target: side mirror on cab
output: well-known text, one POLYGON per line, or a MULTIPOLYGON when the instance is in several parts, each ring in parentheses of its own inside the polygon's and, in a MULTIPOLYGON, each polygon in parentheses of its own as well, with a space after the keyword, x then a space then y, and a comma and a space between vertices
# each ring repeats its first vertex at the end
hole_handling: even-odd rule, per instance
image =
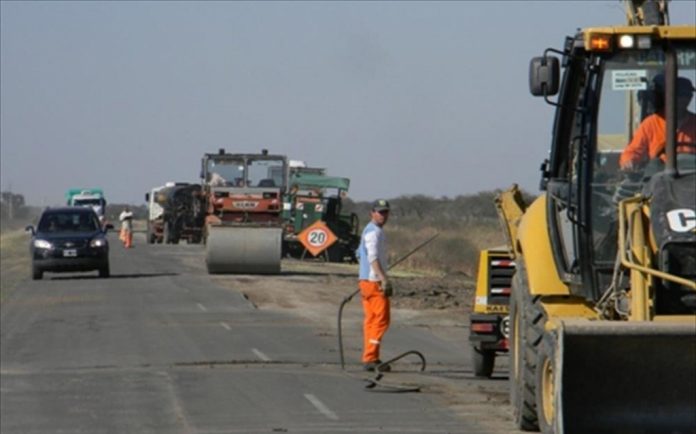
POLYGON ((35 228, 31 225, 29 225, 25 227, 25 231, 30 232, 31 232, 32 235, 35 235, 35 228))
POLYGON ((542 96, 546 97, 558 94, 560 73, 559 58, 551 56, 533 57, 530 63, 529 74, 529 85, 531 94, 535 96, 542 96))
POLYGON ((109 223, 108 222, 105 226, 104 231, 105 232, 109 230, 113 230, 114 228, 113 224, 109 223))

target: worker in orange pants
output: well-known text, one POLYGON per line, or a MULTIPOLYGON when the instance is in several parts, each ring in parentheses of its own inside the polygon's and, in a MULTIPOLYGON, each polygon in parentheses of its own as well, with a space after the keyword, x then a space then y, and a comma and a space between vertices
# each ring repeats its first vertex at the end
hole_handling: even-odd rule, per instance
MULTIPOLYGON (((389 215, 389 203, 385 200, 379 200, 373 203, 370 221, 363 231, 358 252, 360 265, 359 270, 359 286, 362 299, 364 314, 363 332, 364 336, 364 347, 362 359, 365 371, 374 371, 382 362, 379 357, 382 339, 390 324, 390 307, 389 298, 392 292, 392 287, 386 276, 387 265, 386 240, 382 228, 387 222, 389 215)), ((390 367, 386 366, 379 369, 387 372, 390 367)))
POLYGON ((364 339, 364 349, 362 359, 367 370, 374 370, 374 366, 382 362, 379 357, 381 341, 389 326, 390 322, 390 305, 389 300, 385 295, 380 282, 373 282, 366 280, 361 280, 359 284, 364 313, 364 321, 363 325, 364 339))
POLYGON ((118 217, 121 222, 121 227, 120 238, 123 243, 125 248, 132 248, 132 241, 133 237, 132 232, 132 224, 133 214, 127 206, 118 217))

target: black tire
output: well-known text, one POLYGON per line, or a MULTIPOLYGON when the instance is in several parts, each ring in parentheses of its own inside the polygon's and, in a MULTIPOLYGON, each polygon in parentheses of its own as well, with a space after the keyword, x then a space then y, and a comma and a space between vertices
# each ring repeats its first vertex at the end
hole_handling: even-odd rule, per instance
POLYGON ((36 265, 32 265, 32 280, 41 280, 43 277, 43 270, 42 270, 38 267, 36 265))
POLYGON ((538 431, 535 388, 537 356, 537 349, 543 334, 543 321, 541 325, 541 333, 535 324, 539 323, 539 317, 543 315, 529 293, 525 266, 520 257, 516 261, 516 271, 512 284, 512 295, 510 301, 510 364, 509 373, 510 399, 513 410, 514 421, 517 428, 527 431, 538 431))
POLYGON ((168 220, 164 222, 163 233, 163 237, 164 243, 169 244, 173 243, 172 242, 172 235, 171 224, 168 220))
POLYGON ((474 373, 476 377, 490 378, 493 373, 496 355, 494 350, 483 350, 472 346, 472 354, 474 373))
POLYGON ((555 360, 556 339, 554 334, 546 333, 543 338, 539 350, 537 367, 535 375, 536 381, 536 396, 538 420, 540 431, 544 434, 555 434, 554 428, 557 417, 556 409, 558 404, 555 400, 555 394, 554 373, 556 369, 555 360))
POLYGON ((109 264, 105 264, 107 265, 101 267, 98 272, 99 272, 99 277, 102 278, 106 278, 110 277, 110 268, 109 264))
POLYGON ((344 246, 338 241, 327 249, 328 261, 335 263, 341 263, 344 261, 345 253, 344 246))

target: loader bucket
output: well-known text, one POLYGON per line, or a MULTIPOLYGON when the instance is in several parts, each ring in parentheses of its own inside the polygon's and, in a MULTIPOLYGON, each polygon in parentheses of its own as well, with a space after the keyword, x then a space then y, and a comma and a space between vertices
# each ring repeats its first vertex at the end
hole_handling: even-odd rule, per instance
POLYGON ((206 261, 208 272, 212 274, 226 273, 249 274, 280 274, 282 247, 282 229, 273 227, 235 226, 209 226, 206 244, 206 261))
POLYGON ((696 432, 696 316, 679 322, 566 321, 559 326, 555 360, 554 381, 556 433, 574 434, 601 433, 670 434, 692 434, 696 432))

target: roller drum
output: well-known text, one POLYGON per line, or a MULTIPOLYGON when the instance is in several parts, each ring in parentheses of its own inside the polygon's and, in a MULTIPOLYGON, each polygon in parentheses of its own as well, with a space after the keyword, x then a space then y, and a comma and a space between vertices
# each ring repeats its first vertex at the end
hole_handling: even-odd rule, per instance
POLYGON ((282 229, 278 228, 235 226, 209 226, 206 244, 206 263, 209 274, 235 273, 240 274, 279 274, 281 269, 282 229))

